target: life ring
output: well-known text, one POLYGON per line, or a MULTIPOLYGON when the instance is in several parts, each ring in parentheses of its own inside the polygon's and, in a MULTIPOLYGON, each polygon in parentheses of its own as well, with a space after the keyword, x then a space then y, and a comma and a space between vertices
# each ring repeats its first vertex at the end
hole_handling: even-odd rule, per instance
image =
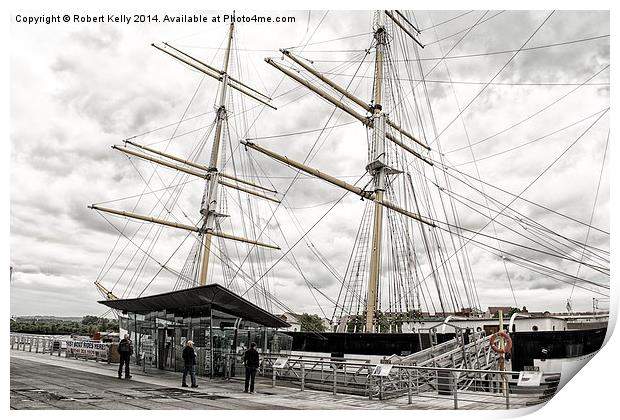
POLYGON ((492 350, 497 353, 506 353, 510 352, 512 345, 512 341, 510 337, 507 333, 503 331, 499 331, 490 337, 490 345, 492 350), (503 350, 497 346, 496 341, 499 336, 503 337, 505 341, 505 345, 503 350))

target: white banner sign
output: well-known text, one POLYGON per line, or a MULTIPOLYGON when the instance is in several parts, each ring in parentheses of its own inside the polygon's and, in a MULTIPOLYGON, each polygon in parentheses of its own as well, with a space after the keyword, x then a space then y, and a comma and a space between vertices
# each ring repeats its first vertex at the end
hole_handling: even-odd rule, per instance
POLYGON ((286 357, 278 357, 275 361, 273 365, 274 368, 284 368, 289 359, 286 357))
POLYGON ((389 364, 378 364, 374 369, 372 373, 373 376, 387 377, 392 369, 393 365, 389 364))
POLYGON ((90 357, 104 359, 108 359, 109 348, 110 344, 106 343, 87 341, 67 341, 67 355, 76 355, 84 357, 90 357))
POLYGON ((532 387, 539 386, 542 378, 542 373, 534 371, 521 371, 519 377, 517 386, 532 387))

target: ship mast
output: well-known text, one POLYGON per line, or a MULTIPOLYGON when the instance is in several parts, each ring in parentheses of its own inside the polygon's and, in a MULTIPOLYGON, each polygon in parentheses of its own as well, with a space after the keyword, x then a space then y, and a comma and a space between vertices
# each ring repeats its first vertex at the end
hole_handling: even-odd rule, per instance
POLYGON ((384 50, 386 45, 386 34, 383 13, 378 12, 378 24, 374 34, 376 45, 373 106, 372 115, 372 123, 373 127, 370 160, 366 168, 373 178, 375 197, 370 265, 367 298, 366 323, 366 332, 375 332, 381 264, 381 243, 383 227, 383 197, 385 190, 386 170, 387 172, 385 146, 385 114, 382 109, 382 89, 384 50))
POLYGON ((220 82, 220 101, 216 116, 216 123, 214 140, 209 165, 209 172, 204 191, 200 211, 203 216, 205 232, 202 239, 203 249, 203 254, 202 263, 199 280, 200 285, 205 285, 207 281, 212 234, 208 230, 213 230, 215 226, 215 221, 218 216, 217 212, 218 188, 218 170, 217 166, 218 162, 222 127, 227 118, 227 112, 226 107, 227 99, 228 71, 234 28, 234 18, 230 25, 227 45, 225 53, 223 67, 221 73, 222 78, 220 82))
MULTIPOLYGON (((161 45, 152 44, 153 47, 208 76, 219 81, 219 102, 214 123, 215 127, 214 140, 208 166, 127 140, 124 141, 124 146, 114 145, 114 149, 131 156, 191 175, 205 179, 205 184, 200 211, 202 217, 196 226, 184 224, 137 213, 108 208, 93 204, 89 208, 102 212, 165 226, 198 233, 198 239, 203 247, 203 252, 198 280, 200 285, 205 285, 208 277, 212 236, 271 249, 280 249, 277 245, 269 244, 223 232, 219 230, 216 222, 217 218, 226 216, 218 213, 218 195, 219 185, 240 191, 259 198, 278 203, 281 201, 271 194, 278 194, 275 190, 265 187, 231 174, 220 173, 219 163, 222 136, 228 117, 226 106, 228 98, 228 87, 272 109, 277 109, 271 103, 271 98, 228 74, 230 63, 234 30, 234 20, 230 23, 222 70, 217 69, 165 42, 161 45), (223 178, 233 182, 224 181, 223 178)), ((107 299, 116 299, 115 295, 96 281, 95 285, 107 299)))
POLYGON ((378 11, 374 34, 375 54, 375 67, 373 97, 370 105, 357 97, 346 88, 340 86, 288 50, 281 50, 284 58, 292 61, 316 78, 329 88, 320 87, 305 79, 299 72, 293 71, 270 58, 265 58, 266 62, 290 78, 309 89, 326 101, 358 120, 373 132, 369 148, 369 161, 366 167, 367 171, 372 177, 373 190, 369 191, 349 184, 321 171, 274 152, 249 141, 242 141, 246 148, 254 150, 301 171, 319 178, 358 195, 364 199, 374 201, 371 252, 368 287, 366 298, 366 309, 365 332, 376 332, 379 295, 384 207, 429 226, 436 226, 433 222, 415 213, 411 212, 384 198, 388 174, 402 173, 402 171, 389 167, 386 156, 386 140, 428 165, 433 167, 433 162, 414 149, 409 141, 429 152, 431 148, 424 142, 409 132, 396 122, 391 120, 383 110, 384 94, 383 83, 388 42, 385 22, 386 16, 394 19, 393 14, 378 11), (341 97, 334 96, 329 90, 337 92, 341 97))

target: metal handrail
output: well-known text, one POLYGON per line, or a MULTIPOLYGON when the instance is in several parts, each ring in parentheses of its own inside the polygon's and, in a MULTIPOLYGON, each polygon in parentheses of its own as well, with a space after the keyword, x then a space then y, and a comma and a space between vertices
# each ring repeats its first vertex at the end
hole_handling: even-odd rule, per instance
MULTIPOLYGON (((262 355, 259 370, 259 375, 270 378, 273 385, 299 386, 301 391, 311 388, 327 391, 365 396, 370 399, 377 398, 381 400, 396 398, 407 398, 407 403, 411 404, 416 398, 451 399, 456 410, 466 404, 479 402, 485 404, 511 408, 540 403, 548 400, 555 394, 559 381, 559 374, 543 374, 543 380, 538 388, 518 388, 516 378, 521 372, 492 369, 480 369, 461 367, 447 367, 392 364, 389 376, 374 376, 373 371, 377 365, 365 359, 352 359, 335 357, 309 356, 274 353, 262 355), (273 366, 278 357, 287 357, 286 362, 280 367, 273 366)), ((21 350, 48 353, 53 355, 69 357, 66 342, 71 340, 59 340, 48 336, 40 337, 11 334, 11 348, 21 350)), ((241 354, 233 353, 223 354, 225 366, 224 370, 226 379, 233 376, 233 362, 236 369, 243 367, 241 354)))

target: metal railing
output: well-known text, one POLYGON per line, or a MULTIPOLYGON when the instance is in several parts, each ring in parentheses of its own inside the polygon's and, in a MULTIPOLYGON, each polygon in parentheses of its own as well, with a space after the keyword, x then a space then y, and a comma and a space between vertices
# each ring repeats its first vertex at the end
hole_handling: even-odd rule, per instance
MULTIPOLYGON (((369 399, 393 400, 396 405, 420 404, 430 408, 467 409, 517 408, 542 403, 550 399, 556 392, 560 378, 559 374, 542 374, 540 385, 529 387, 518 386, 519 372, 494 370, 391 364, 382 364, 383 372, 379 373, 376 364, 367 359, 307 356, 284 354, 262 354, 257 374, 270 380, 272 386, 298 387, 301 391, 312 389, 338 394, 345 394, 363 396, 369 399)), ((109 351, 106 358, 77 353, 70 350, 69 341, 46 336, 30 336, 11 334, 11 349, 68 357, 110 362, 109 351)), ((224 361, 224 378, 244 378, 243 354, 222 354, 224 361)))
MULTIPOLYGON (((388 364, 389 374, 381 376, 376 374, 377 365, 363 359, 356 360, 327 357, 297 356, 272 354, 262 356, 258 371, 258 375, 271 379, 271 386, 281 386, 298 387, 302 391, 309 389, 325 391, 334 394, 348 394, 364 396, 370 399, 388 400, 393 399, 398 404, 412 404, 416 402, 423 402, 437 408, 473 408, 477 409, 494 408, 518 408, 542 403, 548 400, 555 394, 559 381, 559 374, 543 374, 540 386, 531 387, 517 386, 520 372, 493 370, 388 364)), ((226 357, 227 377, 236 376, 243 378, 243 363, 242 356, 231 354, 226 357), (230 368, 234 365, 234 375, 230 368)))
POLYGON ((11 349, 53 355, 61 357, 92 360, 110 363, 110 349, 111 343, 103 343, 88 341, 79 341, 68 339, 61 339, 51 336, 41 336, 17 334, 10 334, 10 339, 11 349), (83 344, 77 346, 78 343, 89 343, 88 347, 83 344))

